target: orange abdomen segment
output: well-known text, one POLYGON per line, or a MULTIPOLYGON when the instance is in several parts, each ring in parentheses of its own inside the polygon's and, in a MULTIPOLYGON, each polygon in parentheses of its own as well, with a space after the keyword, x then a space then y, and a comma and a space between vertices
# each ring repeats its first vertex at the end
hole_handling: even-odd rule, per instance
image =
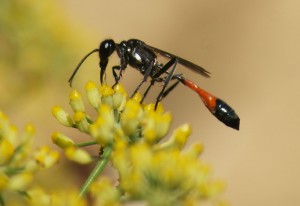
POLYGON ((184 78, 183 82, 185 85, 197 93, 201 98, 206 107, 213 113, 215 112, 216 106, 216 97, 206 91, 202 89, 198 86, 189 80, 185 79, 184 78))

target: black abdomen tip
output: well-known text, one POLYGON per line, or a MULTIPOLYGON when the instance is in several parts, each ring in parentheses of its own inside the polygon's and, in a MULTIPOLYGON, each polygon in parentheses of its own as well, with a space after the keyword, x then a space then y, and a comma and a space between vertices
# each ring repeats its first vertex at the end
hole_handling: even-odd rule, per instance
POLYGON ((214 115, 214 116, 226 125, 234 129, 239 130, 240 123, 240 119, 233 109, 225 102, 222 100, 217 98, 216 101, 216 109, 214 115))

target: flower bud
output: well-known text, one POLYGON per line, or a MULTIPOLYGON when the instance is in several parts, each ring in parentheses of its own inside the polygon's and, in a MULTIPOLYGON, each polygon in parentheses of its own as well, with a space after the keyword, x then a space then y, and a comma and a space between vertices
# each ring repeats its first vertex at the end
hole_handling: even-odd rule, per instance
POLYGON ((26 142, 31 141, 35 134, 35 129, 33 125, 29 124, 28 123, 25 127, 25 132, 22 136, 21 139, 22 137, 22 142, 26 142))
POLYGON ((101 95, 102 96, 101 99, 102 104, 106 104, 110 106, 111 107, 113 107, 113 94, 115 93, 113 89, 110 87, 106 85, 102 85, 99 90, 99 92, 101 95))
POLYGON ((113 115, 113 111, 108 105, 104 104, 100 105, 98 112, 98 116, 99 115, 97 119, 90 127, 90 132, 95 141, 104 146, 112 143, 114 135, 114 128, 115 120, 113 115))
POLYGON ((124 88, 121 84, 116 84, 113 89, 114 89, 115 93, 113 96, 113 107, 114 109, 123 110, 124 107, 126 102, 126 98, 127 94, 124 88))
POLYGON ((7 186, 9 182, 9 180, 8 176, 3 172, 5 171, 1 171, 0 174, 0 192, 2 192, 2 190, 6 189, 7 186))
POLYGON ((48 146, 44 146, 40 148, 39 149, 35 154, 34 156, 36 161, 40 167, 44 168, 48 168, 52 166, 56 163, 58 162, 59 158, 59 153, 56 151, 51 151, 51 150, 48 146))
POLYGON ((191 158, 197 159, 201 153, 202 153, 204 149, 202 144, 198 143, 194 144, 185 152, 185 155, 189 156, 191 158))
POLYGON ((74 125, 74 123, 72 119, 69 114, 60 107, 56 106, 52 108, 52 113, 57 120, 62 124, 65 126, 69 127, 73 127, 74 125))
POLYGON ((115 187, 114 183, 107 177, 101 177, 100 179, 94 182, 93 183, 90 188, 90 193, 94 200, 97 206, 98 205, 112 205, 117 206, 120 200, 121 195, 119 190, 115 187))
POLYGON ((8 185, 8 187, 14 190, 20 191, 25 190, 28 185, 32 182, 33 177, 31 173, 20 173, 10 178, 8 185))
POLYGON ((53 205, 52 196, 49 194, 48 194, 40 188, 34 188, 36 189, 31 189, 26 191, 27 195, 31 198, 27 198, 29 205, 33 206, 42 205, 46 206, 47 205, 53 205))
POLYGON ((83 103, 81 94, 76 90, 73 90, 70 95, 70 105, 74 112, 84 112, 85 110, 84 103, 83 103))
POLYGON ((98 89, 95 83, 91 81, 90 81, 86 84, 85 88, 87 95, 88 100, 91 105, 95 108, 97 109, 100 103, 101 99, 98 89))
POLYGON ((6 139, 2 139, 1 141, 0 139, 0 165, 2 165, 8 162, 11 158, 14 153, 15 149, 11 143, 7 140, 6 139))
POLYGON ((155 111, 155 105, 154 103, 148 104, 144 107, 144 111, 147 112, 154 111, 158 113, 163 113, 164 111, 164 109, 161 103, 159 102, 155 111))
POLYGON ((140 121, 142 117, 143 113, 143 111, 139 102, 132 99, 129 99, 126 104, 123 112, 121 118, 121 125, 123 129, 125 134, 128 136, 132 135, 136 133, 139 125, 140 125, 140 121))
POLYGON ((173 135, 174 137, 174 142, 181 150, 184 147, 191 133, 191 126, 189 124, 185 124, 181 126, 177 129, 175 131, 173 135))
POLYGON ((142 98, 141 94, 138 92, 136 93, 135 93, 133 97, 131 99, 139 103, 141 102, 142 98))
POLYGON ((90 125, 86 118, 85 113, 81 112, 77 111, 79 112, 75 112, 74 117, 75 125, 76 123, 76 128, 77 128, 81 131, 85 133, 89 133, 89 127, 90 125))
POLYGON ((73 145, 75 144, 73 140, 63 134, 58 132, 54 132, 51 137, 53 143, 60 147, 60 148, 64 149, 71 146, 75 146, 73 145))
POLYGON ((168 133, 170 127, 171 119, 172 121, 171 114, 169 113, 159 113, 153 110, 149 110, 145 113, 142 121, 143 129, 142 133, 146 141, 151 144, 157 143, 159 141, 168 133))
POLYGON ((189 136, 191 133, 191 126, 188 124, 184 124, 175 130, 173 134, 170 138, 170 139, 163 143, 159 145, 159 148, 162 149, 166 149, 175 148, 182 149, 185 145, 187 141, 189 136))
POLYGON ((68 147, 65 151, 66 157, 70 160, 74 161, 81 164, 90 164, 88 163, 92 162, 92 158, 89 154, 89 153, 82 149, 74 147, 68 147))

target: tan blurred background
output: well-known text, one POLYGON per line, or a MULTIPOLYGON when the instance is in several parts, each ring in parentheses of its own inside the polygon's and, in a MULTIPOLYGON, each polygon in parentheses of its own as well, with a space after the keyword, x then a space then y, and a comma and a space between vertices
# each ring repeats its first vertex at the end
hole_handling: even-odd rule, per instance
MULTIPOLYGON (((202 141, 205 146, 203 158, 213 166, 215 176, 228 182, 225 197, 233 205, 300 205, 300 167, 299 163, 300 151, 299 123, 300 113, 298 108, 300 96, 299 86, 300 44, 300 1, 268 0, 257 1, 226 0, 222 1, 200 0, 183 1, 175 0, 154 0, 150 1, 140 0, 106 1, 102 0, 80 1, 62 0, 57 3, 60 12, 73 29, 78 31, 70 34, 75 39, 70 50, 74 52, 65 67, 61 66, 42 76, 46 79, 41 93, 31 91, 20 100, 15 97, 13 101, 2 106, 17 124, 21 125, 28 121, 35 123, 38 129, 38 135, 47 139, 53 131, 63 130, 50 115, 51 105, 61 105, 67 108, 68 98, 65 94, 70 91, 66 82, 73 69, 82 57, 97 46, 104 38, 112 38, 117 42, 131 38, 138 38, 149 44, 178 55, 204 67, 212 73, 212 79, 206 79, 181 67, 179 71, 205 89, 228 102, 234 108, 241 118, 240 132, 234 131, 216 120, 205 108, 196 94, 181 85, 163 101, 165 108, 173 113, 173 128, 189 121, 193 127, 192 141, 202 141)), ((97 82, 99 72, 97 55, 94 55, 80 71, 74 82, 74 87, 81 89, 89 78, 97 82)), ((133 91, 142 76, 132 69, 128 68, 122 81, 128 91, 133 91)), ((0 78, 2 88, 12 87, 13 81, 2 81, 3 74, 0 78)), ((157 87, 146 101, 153 100, 158 91, 157 87)), ((20 74, 14 72, 14 77, 6 78, 14 78, 20 74)), ((119 63, 116 58, 110 62, 119 63)))

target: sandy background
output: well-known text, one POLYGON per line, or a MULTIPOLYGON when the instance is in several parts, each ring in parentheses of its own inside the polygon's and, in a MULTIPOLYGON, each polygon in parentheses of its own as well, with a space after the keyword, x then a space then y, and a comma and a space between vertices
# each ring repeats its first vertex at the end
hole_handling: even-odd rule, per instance
MULTIPOLYGON (((84 48, 78 47, 76 52, 83 56, 92 49, 96 48, 103 39, 112 38, 117 42, 131 38, 138 38, 149 44, 178 55, 204 67, 212 73, 212 79, 206 79, 181 67, 178 71, 184 73, 186 77, 212 93, 228 102, 234 108, 241 118, 240 132, 235 131, 218 122, 205 108, 196 94, 181 85, 163 101, 165 108, 173 112, 174 128, 188 121, 193 127, 192 141, 202 141, 206 147, 203 158, 213 166, 215 176, 225 180, 228 186, 225 196, 235 206, 270 205, 274 206, 289 205, 300 205, 299 193, 300 189, 300 167, 299 163, 300 151, 299 101, 300 97, 299 77, 300 71, 300 1, 269 0, 256 1, 225 0, 221 1, 201 0, 186 1, 174 0, 145 0, 107 1, 103 0, 79 1, 63 0, 58 2, 59 6, 73 25, 82 29, 88 42, 84 48)), ((34 105, 24 103, 19 109, 19 118, 12 118, 21 124, 25 121, 28 111, 35 109, 39 110, 32 116, 34 122, 40 125, 41 130, 50 131, 45 134, 50 135, 57 124, 54 120, 38 120, 34 118, 41 118, 39 113, 40 109, 34 105)), ((83 87, 85 80, 92 79, 98 82, 97 55, 89 61, 96 66, 94 70, 81 69, 74 85, 76 87, 83 87)), ((123 83, 129 91, 133 91, 142 76, 137 72, 129 68, 124 75, 123 83)), ((67 97, 55 101, 56 95, 52 93, 38 98, 50 104, 67 105, 67 97)), ((50 91, 68 91, 68 85, 61 81, 56 83, 56 87, 47 88, 50 91)), ((67 68, 65 72, 61 72, 63 78, 67 80, 73 68, 67 68)), ((152 101, 158 91, 157 87, 146 101, 152 101)), ((77 56, 74 60, 74 68, 79 60, 77 56)), ((10 116, 18 112, 9 109, 10 116)), ((117 58, 110 60, 117 64, 117 58)), ((50 112, 46 111, 48 117, 50 112)))

